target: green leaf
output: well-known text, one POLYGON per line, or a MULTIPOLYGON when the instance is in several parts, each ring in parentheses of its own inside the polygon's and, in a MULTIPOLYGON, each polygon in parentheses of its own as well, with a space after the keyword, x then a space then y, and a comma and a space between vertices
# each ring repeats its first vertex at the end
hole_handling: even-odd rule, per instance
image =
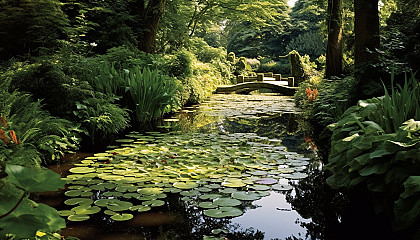
POLYGON ((6 164, 6 173, 8 174, 7 181, 15 184, 21 188, 28 192, 33 192, 56 191, 64 187, 66 181, 62 180, 60 175, 50 170, 48 170, 41 172, 37 172, 31 169, 22 166, 16 165, 6 164))

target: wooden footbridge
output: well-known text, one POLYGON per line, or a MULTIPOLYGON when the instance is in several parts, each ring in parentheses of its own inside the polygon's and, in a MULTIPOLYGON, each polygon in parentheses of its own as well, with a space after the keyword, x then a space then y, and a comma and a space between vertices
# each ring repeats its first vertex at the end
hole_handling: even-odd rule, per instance
POLYGON ((281 74, 265 73, 261 73, 256 76, 247 77, 240 75, 237 78, 237 85, 226 85, 218 86, 215 93, 248 93, 255 90, 260 89, 270 89, 274 92, 289 96, 294 95, 297 89, 294 83, 294 77, 282 78, 281 74))

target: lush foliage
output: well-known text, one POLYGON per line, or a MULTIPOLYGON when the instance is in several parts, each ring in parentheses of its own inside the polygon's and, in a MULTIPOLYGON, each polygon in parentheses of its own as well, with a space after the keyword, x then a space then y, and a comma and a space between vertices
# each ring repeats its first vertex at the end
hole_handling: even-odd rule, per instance
POLYGON ((29 195, 34 192, 55 191, 64 187, 65 181, 61 179, 60 175, 55 173, 50 170, 39 170, 37 171, 17 165, 5 164, 3 169, 5 176, 1 176, 0 180, 4 185, 0 186, 0 211, 2 214, 0 217, 0 235, 8 235, 20 239, 32 239, 43 236, 41 239, 61 239, 61 236, 57 232, 66 227, 65 220, 60 217, 55 209, 44 204, 35 202, 29 199, 29 195))
POLYGON ((407 102, 407 99, 418 98, 418 83, 413 76, 405 85, 397 90, 392 90, 391 95, 387 94, 383 97, 364 100, 360 100, 357 105, 349 108, 336 123, 329 125, 333 133, 331 139, 331 149, 329 157, 329 162, 325 167, 333 174, 326 180, 333 188, 358 189, 365 189, 373 194, 384 193, 386 197, 377 198, 377 208, 381 211, 385 211, 389 207, 389 201, 393 201, 399 196, 400 200, 395 203, 396 220, 395 225, 397 229, 407 228, 412 226, 418 219, 418 215, 414 214, 414 205, 418 198, 413 201, 412 195, 417 195, 416 191, 412 192, 408 186, 416 187, 415 178, 419 174, 420 148, 420 121, 419 101, 407 102), (402 184, 406 185, 406 192, 402 193, 402 184))

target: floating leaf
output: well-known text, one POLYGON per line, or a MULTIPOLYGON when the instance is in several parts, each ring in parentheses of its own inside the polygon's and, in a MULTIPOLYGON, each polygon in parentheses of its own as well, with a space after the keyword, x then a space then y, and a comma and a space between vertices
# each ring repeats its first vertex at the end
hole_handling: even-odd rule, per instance
POLYGON ((78 206, 71 209, 73 211, 78 215, 88 215, 98 213, 101 209, 97 206, 85 205, 81 205, 83 206, 78 206))
POLYGON ((111 220, 112 219, 115 221, 125 221, 129 220, 133 218, 133 215, 132 214, 124 213, 122 214, 118 214, 111 216, 111 220))
POLYGON ((241 204, 242 202, 240 200, 224 197, 220 197, 222 198, 218 198, 214 200, 213 199, 213 203, 219 206, 237 206, 241 204))
POLYGON ((261 184, 268 185, 276 184, 278 182, 277 179, 271 178, 264 178, 260 179, 254 182, 257 184, 261 184))
POLYGON ((89 215, 70 215, 69 217, 68 215, 68 220, 73 221, 84 221, 89 219, 90 218, 89 215))
POLYGON ((157 207, 162 206, 165 204, 165 201, 161 200, 149 200, 151 201, 146 201, 141 204, 148 206, 149 205, 153 207, 157 207))
POLYGON ((204 208, 216 208, 219 206, 211 202, 201 202, 199 205, 199 207, 204 208))
POLYGON ((146 212, 152 209, 151 208, 150 206, 140 205, 135 205, 137 206, 133 206, 129 208, 131 211, 146 212))
POLYGON ((192 189, 198 187, 198 184, 194 182, 190 181, 188 182, 176 182, 172 185, 176 188, 183 189, 192 189))
POLYGON ((88 198, 71 198, 73 199, 69 199, 64 202, 67 205, 78 205, 76 204, 83 205, 91 205, 93 202, 93 200, 88 198))
POLYGON ((204 211, 204 214, 207 216, 216 218, 233 217, 239 216, 243 214, 243 212, 241 209, 234 207, 221 207, 217 209, 209 209, 204 211))
POLYGON ((97 171, 94 169, 96 168, 84 167, 74 167, 69 170, 69 171, 73 173, 89 173, 97 171))
POLYGON ((253 192, 250 192, 238 191, 231 194, 232 198, 234 198, 240 200, 257 200, 261 198, 261 195, 257 193, 253 192))

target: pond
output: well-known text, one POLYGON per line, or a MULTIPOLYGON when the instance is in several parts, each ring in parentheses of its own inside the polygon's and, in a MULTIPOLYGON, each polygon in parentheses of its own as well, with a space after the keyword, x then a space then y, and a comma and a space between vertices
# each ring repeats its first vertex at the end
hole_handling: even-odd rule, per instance
POLYGON ((67 182, 65 190, 54 194, 56 201, 47 203, 55 207, 67 220, 67 228, 62 231, 63 236, 73 236, 83 240, 98 239, 316 239, 317 224, 312 222, 311 214, 300 213, 295 209, 305 209, 303 185, 315 180, 307 178, 320 168, 312 147, 300 130, 298 122, 299 112, 294 106, 294 100, 290 97, 271 94, 239 95, 230 94, 226 95, 214 95, 202 104, 185 108, 170 118, 162 120, 155 130, 144 132, 140 130, 129 133, 124 139, 119 139, 103 153, 67 155, 67 161, 54 170, 60 172, 67 182))

